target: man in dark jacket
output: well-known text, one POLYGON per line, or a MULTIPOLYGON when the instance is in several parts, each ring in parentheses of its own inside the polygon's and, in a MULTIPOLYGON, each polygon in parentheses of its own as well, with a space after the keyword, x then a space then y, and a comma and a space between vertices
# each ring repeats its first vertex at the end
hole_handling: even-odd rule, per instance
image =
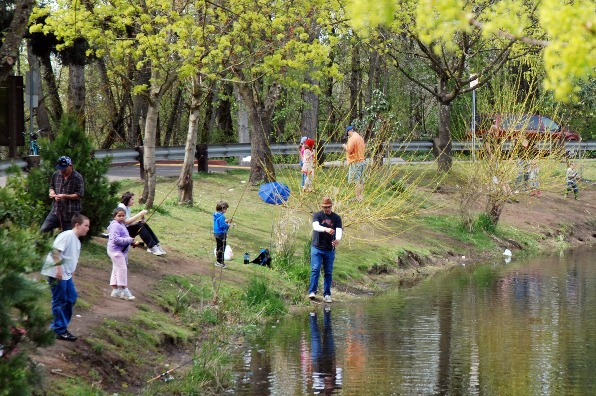
POLYGON ((41 232, 52 232, 55 228, 59 228, 63 231, 72 229, 71 220, 73 216, 80 213, 82 209, 82 199, 84 195, 84 180, 80 173, 76 172, 73 168, 71 157, 63 156, 59 158, 55 167, 56 171, 52 174, 49 191, 49 197, 53 200, 51 210, 41 227, 41 232))

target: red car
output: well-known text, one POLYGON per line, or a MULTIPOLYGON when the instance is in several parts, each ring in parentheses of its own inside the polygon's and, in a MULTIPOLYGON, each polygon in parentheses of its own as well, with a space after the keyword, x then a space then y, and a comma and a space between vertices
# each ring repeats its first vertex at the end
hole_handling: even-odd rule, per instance
MULTIPOLYGON (((560 125, 547 116, 541 115, 492 114, 494 115, 476 115, 476 136, 481 137, 489 133, 495 134, 500 138, 513 138, 524 132, 527 139, 538 140, 557 140, 562 138, 566 141, 577 141, 581 140, 580 135, 560 125)), ((470 131, 467 132, 470 139, 472 135, 472 126, 470 126, 470 131)))

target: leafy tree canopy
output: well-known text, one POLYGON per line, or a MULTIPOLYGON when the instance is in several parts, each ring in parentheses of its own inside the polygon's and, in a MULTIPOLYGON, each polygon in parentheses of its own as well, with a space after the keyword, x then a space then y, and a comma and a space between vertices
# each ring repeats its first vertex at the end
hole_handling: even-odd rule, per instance
POLYGON ((372 2, 365 0, 349 0, 347 11, 353 27, 364 34, 371 28, 395 20, 410 19, 415 26, 421 40, 427 44, 433 43, 437 49, 442 45, 448 48, 455 35, 468 32, 474 27, 481 28, 485 35, 494 35, 508 40, 514 39, 544 48, 543 55, 547 73, 544 83, 545 88, 554 91, 557 100, 567 101, 575 97, 580 88, 582 81, 586 81, 594 72, 596 53, 596 17, 593 0, 576 0, 563 3, 558 0, 546 0, 538 2, 530 2, 518 0, 489 1, 437 0, 402 0, 398 2, 387 0, 372 2), (479 9, 483 10, 481 18, 474 18, 479 9), (533 18, 534 13, 538 19, 536 24, 533 18))

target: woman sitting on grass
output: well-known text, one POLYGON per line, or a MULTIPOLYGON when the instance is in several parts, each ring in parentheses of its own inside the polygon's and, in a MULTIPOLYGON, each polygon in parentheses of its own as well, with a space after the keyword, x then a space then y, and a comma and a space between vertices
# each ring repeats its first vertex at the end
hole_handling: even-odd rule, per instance
POLYGON ((130 236, 134 238, 138 235, 148 247, 147 251, 155 255, 160 256, 166 254, 160 246, 159 241, 157 237, 148 224, 144 221, 144 217, 147 213, 147 210, 143 210, 132 217, 130 207, 134 205, 134 194, 130 192, 125 192, 121 198, 121 203, 117 206, 124 209, 126 214, 125 224, 130 236))

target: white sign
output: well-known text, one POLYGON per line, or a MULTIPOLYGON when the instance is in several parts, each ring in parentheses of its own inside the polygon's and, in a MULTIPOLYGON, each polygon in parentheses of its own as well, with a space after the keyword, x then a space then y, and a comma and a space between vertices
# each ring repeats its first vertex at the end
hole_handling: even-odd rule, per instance
POLYGON ((470 78, 474 79, 470 81, 470 88, 475 88, 478 84, 478 79, 475 74, 471 74, 473 75, 470 75, 470 78))

